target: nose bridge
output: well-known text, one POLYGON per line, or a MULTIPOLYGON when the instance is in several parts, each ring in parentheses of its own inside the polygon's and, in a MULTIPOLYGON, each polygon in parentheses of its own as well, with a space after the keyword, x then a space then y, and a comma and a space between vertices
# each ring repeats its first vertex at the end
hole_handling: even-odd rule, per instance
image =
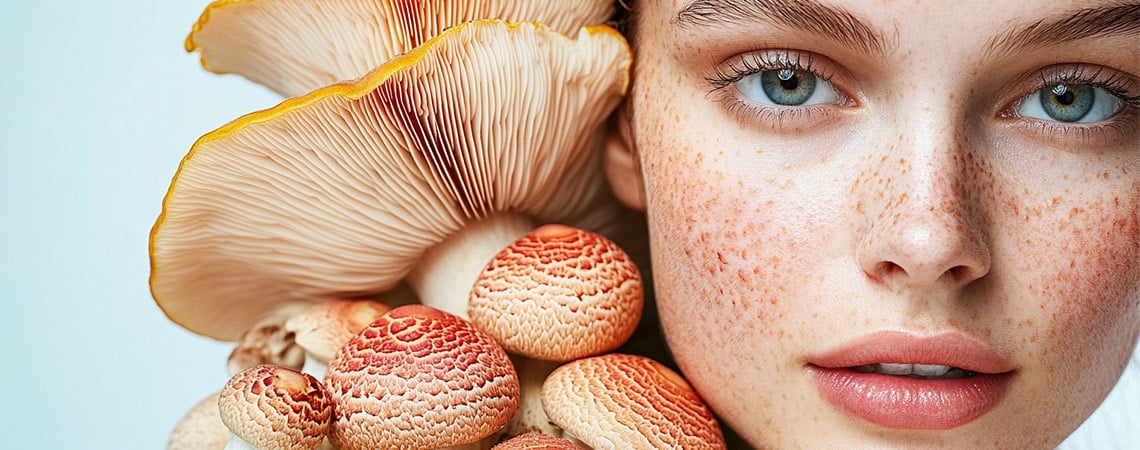
POLYGON ((878 187, 879 192, 867 192, 880 200, 876 208, 864 210, 865 231, 856 249, 856 257, 863 271, 872 279, 897 289, 905 286, 930 285, 946 282, 961 284, 982 276, 989 270, 989 256, 983 232, 968 194, 972 167, 968 131, 965 122, 937 112, 950 110, 927 107, 898 121, 894 142, 884 147, 877 172, 885 178, 869 185, 878 187))

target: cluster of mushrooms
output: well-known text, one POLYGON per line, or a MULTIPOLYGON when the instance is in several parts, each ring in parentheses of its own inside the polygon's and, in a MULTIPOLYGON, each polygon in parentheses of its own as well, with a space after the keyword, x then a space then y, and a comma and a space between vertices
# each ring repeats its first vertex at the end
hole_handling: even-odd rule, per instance
POLYGON ((185 415, 170 437, 169 449, 590 448, 724 448, 724 439, 712 414, 681 376, 651 358, 614 352, 634 334, 643 310, 643 284, 635 262, 616 242, 627 231, 630 214, 612 199, 601 173, 602 124, 624 95, 629 82, 630 48, 619 33, 603 24, 613 14, 613 1, 218 0, 208 6, 187 39, 187 50, 200 52, 203 66, 214 72, 239 74, 288 98, 277 106, 242 117, 198 139, 179 166, 151 235, 151 291, 168 318, 194 333, 237 343, 227 364, 231 380, 185 415))

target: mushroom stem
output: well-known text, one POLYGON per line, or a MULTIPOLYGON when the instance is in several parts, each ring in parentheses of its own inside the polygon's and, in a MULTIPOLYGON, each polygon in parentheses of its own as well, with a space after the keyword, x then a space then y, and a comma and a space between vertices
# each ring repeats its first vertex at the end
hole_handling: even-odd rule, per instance
POLYGON ((303 366, 302 367, 302 372, 307 373, 311 375, 319 380, 323 380, 327 371, 327 362, 316 358, 312 353, 306 352, 303 366))
POLYGON ((504 248, 534 228, 534 222, 525 216, 514 213, 504 212, 495 214, 469 224, 440 243, 428 249, 405 279, 407 283, 424 304, 456 315, 468 320, 468 302, 472 287, 479 275, 491 259, 504 248))
POLYGON ((236 435, 232 434, 225 448, 225 450, 260 450, 255 447, 242 439, 236 435))

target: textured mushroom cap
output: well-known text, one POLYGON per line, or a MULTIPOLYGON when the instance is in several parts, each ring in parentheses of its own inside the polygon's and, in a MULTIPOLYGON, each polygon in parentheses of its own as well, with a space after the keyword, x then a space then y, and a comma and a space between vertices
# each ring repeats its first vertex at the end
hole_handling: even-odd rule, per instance
POLYGON ((243 370, 259 365, 276 365, 298 370, 302 368, 305 358, 304 349, 296 345, 293 333, 287 330, 280 323, 268 322, 256 326, 243 333, 227 360, 227 371, 232 376, 243 370))
POLYGON ((570 362, 556 369, 547 379, 543 387, 543 405, 550 420, 570 435, 596 449, 656 448, 661 449, 724 449, 726 444, 717 422, 708 408, 682 377, 668 368, 648 358, 632 355, 613 353, 570 362))
POLYGON ((520 435, 495 445, 491 450, 578 450, 580 449, 567 439, 545 435, 540 433, 534 432, 520 435))
POLYGON ((643 288, 640 274, 634 262, 617 244, 598 234, 562 225, 543 225, 520 238, 497 254, 479 276, 471 292, 468 313, 472 323, 495 338, 507 351, 538 359, 562 362, 611 351, 622 345, 632 334, 638 325, 643 305, 643 288))
POLYGON ((341 299, 318 303, 286 321, 285 329, 294 334, 296 343, 318 361, 327 363, 344 344, 379 317, 392 309, 389 305, 369 300, 345 300, 341 299))
POLYGON ((223 422, 238 437, 258 449, 315 449, 321 444, 327 433, 332 413, 332 404, 319 381, 310 375, 279 366, 263 365, 247 369, 231 377, 224 387, 220 395, 218 406, 223 422))
POLYGON ((223 450, 226 446, 232 433, 221 420, 218 404, 219 395, 215 393, 202 400, 191 409, 176 426, 169 437, 167 450, 223 450))
POLYGON ((416 0, 356 0, 334 1, 290 0, 217 0, 207 7, 186 40, 186 51, 200 51, 202 67, 218 73, 236 73, 285 96, 296 96, 325 85, 356 78, 400 54, 408 52, 450 27, 475 19, 499 19, 510 22, 531 21, 542 23, 563 34, 571 34, 583 26, 603 24, 613 13, 613 0, 561 1, 537 0, 416 0))
POLYGON ((602 123, 626 92, 630 54, 625 38, 610 27, 588 27, 574 40, 539 25, 478 21, 452 28, 412 52, 395 59, 357 81, 330 86, 239 119, 199 139, 182 162, 168 192, 151 237, 151 288, 154 298, 171 320, 194 332, 229 341, 279 309, 337 298, 361 298, 385 291, 400 283, 421 254, 470 222, 502 211, 523 214, 543 223, 566 223, 595 231, 609 225, 621 211, 600 174, 602 123))
POLYGON ((457 316, 421 305, 406 305, 394 309, 371 324, 342 348, 329 364, 325 382, 335 405, 330 441, 341 450, 387 448, 443 448, 473 442, 493 434, 506 424, 518 407, 519 381, 506 352, 488 336, 457 316))

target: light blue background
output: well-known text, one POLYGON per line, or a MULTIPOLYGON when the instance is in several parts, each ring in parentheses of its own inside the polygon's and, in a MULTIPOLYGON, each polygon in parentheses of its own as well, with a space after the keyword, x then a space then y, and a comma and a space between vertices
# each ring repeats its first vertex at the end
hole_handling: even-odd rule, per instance
MULTIPOLYGON (((216 76, 200 69, 196 56, 182 52, 183 39, 207 0, 134 0, 113 2, 7 1, 0 8, 0 53, 3 69, 0 76, 0 189, 0 338, 7 350, 1 370, 0 448, 10 449, 164 449, 171 429, 189 408, 226 382, 224 363, 231 346, 188 333, 167 320, 149 297, 147 239, 169 182, 182 156, 197 137, 247 112, 272 106, 280 99, 264 89, 235 76, 216 76)), ((1076 447, 1120 448, 1140 443, 1140 382, 1134 367, 1109 404, 1109 413, 1100 415, 1070 442, 1076 447)))

